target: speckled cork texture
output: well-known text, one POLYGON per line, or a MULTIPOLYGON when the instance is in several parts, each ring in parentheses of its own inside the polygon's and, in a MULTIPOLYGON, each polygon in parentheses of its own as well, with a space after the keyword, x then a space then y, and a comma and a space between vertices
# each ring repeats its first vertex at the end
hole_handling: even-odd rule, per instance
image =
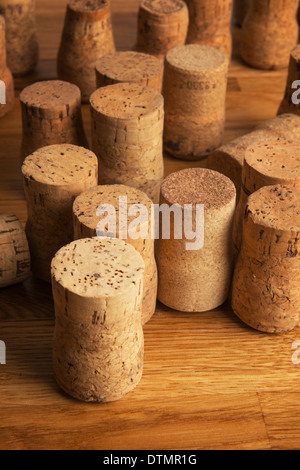
POLYGON ((227 84, 228 61, 222 52, 212 47, 195 44, 173 48, 166 56, 163 92, 165 101, 164 149, 174 157, 187 160, 200 160, 207 157, 211 152, 221 145, 223 137, 225 117, 225 104, 227 84))
POLYGON ((8 67, 9 67, 14 76, 23 76, 34 70, 39 60, 39 46, 36 28, 35 0, 1 0, 0 5, 0 15, 4 16, 6 20, 7 58, 8 67))
POLYGON ((196 231, 196 204, 204 204, 204 244, 201 249, 193 250, 187 250, 186 246, 187 240, 184 234, 181 240, 174 237, 174 229, 175 217, 171 217, 171 239, 165 239, 161 236, 156 245, 156 257, 158 268, 158 299, 167 306, 176 310, 188 312, 207 311, 216 308, 225 302, 229 293, 233 267, 232 226, 236 202, 236 193, 234 185, 227 177, 211 170, 203 169, 185 169, 172 174, 164 180, 161 190, 161 203, 170 206, 176 204, 182 207, 186 204, 191 204, 193 208, 192 217, 193 230, 196 231))
POLYGON ((5 90, 4 94, 1 85, 0 96, 1 97, 0 104, 0 118, 7 114, 13 107, 14 103, 14 82, 12 74, 10 70, 7 65, 6 44, 6 37, 5 33, 6 29, 5 20, 3 16, 0 16, 0 79, 5 85, 5 90), (5 97, 2 95, 5 94, 5 97))
POLYGON ((23 181, 28 214, 26 229, 32 260, 32 271, 35 276, 50 283, 50 266, 52 258, 61 247, 73 240, 72 206, 76 197, 85 190, 98 184, 98 165, 97 157, 90 151, 74 145, 62 144, 42 148, 27 157, 24 162, 22 168, 23 181))
POLYGON ((299 94, 297 91, 299 88, 299 84, 297 83, 298 86, 293 86, 294 82, 300 80, 300 45, 297 45, 291 52, 290 56, 288 72, 285 91, 283 99, 279 107, 278 111, 278 115, 285 113, 294 113, 300 116, 300 104, 294 103, 293 94, 296 93, 295 97, 296 101, 299 101, 299 94))
POLYGON ((232 306, 235 313, 242 321, 255 329, 269 333, 283 333, 291 330, 299 325, 300 300, 299 295, 299 251, 298 247, 300 228, 300 189, 288 186, 275 185, 263 187, 249 197, 245 213, 242 250, 239 255, 234 274, 232 292, 232 306))
POLYGON ((189 18, 189 14, 187 6, 185 2, 180 0, 141 0, 138 16, 138 27, 137 40, 135 50, 139 52, 144 52, 155 56, 161 60, 163 60, 167 52, 174 47, 185 44, 188 31, 189 18))
POLYGON ((107 54, 98 60, 95 67, 97 88, 118 83, 136 83, 153 88, 159 92, 162 92, 162 86, 164 67, 162 61, 149 54, 140 53, 133 51, 123 51, 115 53, 107 54))
POLYGON ((299 29, 297 18, 298 0, 252 0, 248 14, 243 23, 242 30, 240 52, 244 61, 251 66, 260 69, 280 69, 288 66, 290 52, 296 45, 298 41, 299 29))
POLYGON ((147 194, 156 204, 159 200, 160 187, 164 174, 163 151, 164 100, 161 94, 151 88, 136 84, 121 83, 98 89, 91 97, 92 137, 92 148, 99 160, 99 184, 123 184, 139 189, 147 194))
POLYGON ((25 281, 30 275, 31 264, 29 248, 25 232, 18 218, 14 215, 0 215, 0 288, 16 284, 25 281))
POLYGON ((22 109, 23 136, 22 141, 21 155, 23 159, 30 154, 40 148, 51 145, 67 143, 84 147, 88 147, 88 144, 83 126, 81 110, 81 94, 79 88, 73 84, 58 80, 53 80, 34 83, 27 87, 21 92, 19 97, 22 109))
POLYGON ((187 44, 200 44, 214 47, 221 50, 230 61, 232 53, 232 44, 231 25, 233 5, 233 0, 186 0, 189 11, 189 26, 187 38, 187 44))
POLYGON ((65 16, 65 21, 60 44, 57 61, 57 68, 58 78, 75 84, 81 89, 82 102, 88 103, 90 96, 96 88, 95 65, 98 59, 103 55, 115 52, 115 46, 111 21, 110 0, 69 0, 65 16))
POLYGON ((75 241, 61 249, 52 261, 52 285, 55 307, 55 328, 53 344, 53 360, 55 375, 58 385, 72 397, 87 402, 110 402, 120 399, 135 388, 141 379, 143 370, 144 342, 141 314, 144 264, 142 257, 132 246, 119 239, 109 239, 89 238, 75 241))

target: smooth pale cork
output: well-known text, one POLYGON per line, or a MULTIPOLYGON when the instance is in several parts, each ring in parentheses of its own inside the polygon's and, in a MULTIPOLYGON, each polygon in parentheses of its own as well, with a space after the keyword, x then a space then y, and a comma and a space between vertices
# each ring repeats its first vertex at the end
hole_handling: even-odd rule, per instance
POLYGON ((300 187, 300 144, 293 143, 280 138, 276 140, 270 140, 267 144, 266 142, 258 143, 249 147, 246 151, 242 175, 242 188, 234 219, 233 234, 233 239, 235 247, 238 252, 241 248, 243 228, 243 221, 248 198, 253 193, 263 187, 277 184, 286 185, 293 187, 300 187))
POLYGON ((92 148, 99 160, 99 184, 123 184, 139 189, 147 194, 153 202, 158 203, 161 183, 164 175, 163 150, 164 102, 162 95, 152 88, 136 84, 121 83, 101 88, 95 91, 91 97, 92 137, 92 148))
POLYGON ((187 249, 187 243, 193 242, 185 237, 190 228, 184 225, 184 212, 177 220, 175 215, 171 217, 171 224, 170 237, 160 235, 156 248, 156 257, 158 268, 158 300, 170 308, 186 312, 197 312, 208 311, 218 307, 227 300, 231 283, 233 263, 232 227, 236 201, 236 191, 233 183, 225 176, 211 170, 193 168, 173 173, 164 180, 161 190, 161 203, 171 207, 175 204, 183 209, 186 204, 192 205, 192 227, 194 232, 198 232, 199 239, 203 230, 203 224, 201 229, 201 218, 197 217, 197 205, 204 205, 204 246, 199 249, 187 249), (181 221, 183 225, 182 238, 174 234, 174 225, 177 231, 181 221))
POLYGON ((242 248, 237 261, 233 277, 232 298, 232 306, 235 313, 243 322, 255 329, 269 333, 283 333, 291 330, 299 325, 300 300, 299 293, 300 276, 299 271, 300 189, 288 186, 275 185, 263 187, 249 197, 244 220, 243 241, 242 248))
POLYGON ((98 184, 98 173, 97 158, 92 152, 81 147, 66 144, 45 147, 38 150, 26 158, 22 167, 23 180, 28 214, 26 229, 32 260, 32 271, 35 276, 47 282, 51 282, 50 267, 52 258, 60 248, 73 240, 73 230, 72 207, 75 198, 83 191, 98 184))
POLYGON ((97 88, 98 88, 119 83, 136 83, 153 88, 159 92, 162 92, 162 86, 164 67, 162 61, 151 55, 132 51, 122 51, 102 56, 97 62, 95 67, 97 88))
POLYGON ((289 60, 290 52, 296 45, 298 41, 299 29, 297 20, 298 0, 252 0, 248 14, 243 23, 242 30, 240 52, 244 61, 251 66, 260 69, 280 69, 288 66, 289 60))
POLYGON ((186 0, 189 11, 189 26, 187 38, 187 44, 200 44, 214 47, 221 50, 230 61, 232 53, 232 43, 231 24, 233 8, 233 0, 186 0))
POLYGON ((31 264, 29 248, 25 232, 18 218, 14 215, 0 215, 0 288, 16 284, 25 281, 30 276, 31 264))
POLYGON ((164 147, 166 151, 176 158, 188 160, 200 160, 205 158, 222 143, 225 119, 225 104, 227 85, 228 61, 222 52, 212 47, 195 44, 177 47, 168 52, 165 62, 165 70, 163 90, 165 101, 165 116, 164 147))
POLYGON ((184 45, 187 37, 189 21, 189 14, 187 6, 185 2, 180 0, 142 0, 140 4, 138 16, 138 23, 137 42, 135 48, 137 52, 144 52, 153 55, 161 60, 163 60, 167 52, 174 47, 184 45))
POLYGON ((86 137, 83 125, 81 110, 81 94, 79 89, 76 85, 62 81, 56 80, 38 82, 25 88, 20 94, 19 98, 21 103, 22 111, 23 136, 22 141, 21 155, 23 159, 38 149, 46 146, 66 143, 84 147, 88 147, 88 143, 86 137))
POLYGON ((300 86, 300 45, 297 45, 291 52, 290 56, 288 72, 285 91, 283 99, 279 107, 278 111, 278 115, 285 113, 292 113, 296 114, 300 116, 300 105, 296 103, 299 101, 299 95, 298 91, 300 86))
POLYGON ((144 264, 142 257, 132 246, 119 239, 110 239, 88 238, 75 241, 64 247, 57 253, 52 262, 52 285, 55 308, 55 328, 53 344, 53 359, 55 376, 58 384, 66 393, 75 398, 87 402, 109 402, 118 400, 134 389, 140 381, 143 371, 144 339, 141 318, 144 264))
POLYGON ((110 0, 69 0, 67 6, 64 25, 57 60, 57 70, 58 78, 76 84, 81 91, 82 102, 88 103, 90 96, 96 89, 95 65, 98 59, 103 55, 115 52, 115 46, 112 28, 110 4, 110 0))
POLYGON ((154 253, 153 225, 152 214, 152 202, 144 192, 124 185, 102 185, 88 190, 79 195, 75 200, 73 205, 74 239, 78 239, 98 236, 108 236, 108 232, 111 226, 113 231, 115 223, 115 232, 110 235, 111 236, 123 239, 134 247, 142 256, 145 264, 144 283, 142 314, 142 324, 145 325, 151 318, 155 312, 157 295, 157 268, 154 253), (131 237, 131 228, 138 220, 138 225, 134 231, 138 238, 131 237), (107 224, 104 231, 100 231, 100 224, 104 220, 107 224), (103 216, 97 214, 97 209, 103 207, 103 216), (108 205, 115 209, 111 214, 108 210, 108 205), (127 205, 125 210, 124 204, 127 205))
POLYGON ((7 114, 13 107, 14 103, 14 83, 12 74, 10 70, 7 66, 6 43, 6 39, 5 30, 6 32, 5 20, 3 16, 0 16, 0 118, 7 114))
POLYGON ((253 0, 234 0, 233 5, 233 14, 234 22, 236 26, 241 27, 243 23, 245 18, 249 11, 251 2, 253 0))

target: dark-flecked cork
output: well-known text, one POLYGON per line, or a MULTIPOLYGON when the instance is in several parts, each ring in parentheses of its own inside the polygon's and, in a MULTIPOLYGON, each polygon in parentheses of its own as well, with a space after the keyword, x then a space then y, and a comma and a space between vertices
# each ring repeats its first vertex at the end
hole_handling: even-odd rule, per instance
POLYGON ((5 30, 6 32, 5 20, 3 16, 0 16, 0 82, 0 118, 7 114, 13 107, 14 103, 14 83, 12 74, 10 70, 7 65, 6 46, 6 39, 5 30))
POLYGON ((72 397, 85 402, 109 402, 118 400, 135 388, 141 379, 143 370, 144 340, 141 318, 144 265, 142 257, 131 245, 120 239, 100 239, 96 237, 78 240, 62 248, 56 255, 52 262, 52 286, 55 308, 55 327, 53 345, 53 360, 55 376, 59 386, 72 397))
POLYGON ((160 236, 156 246, 156 257, 158 268, 158 299, 164 304, 173 309, 189 312, 207 311, 216 308, 225 302, 228 297, 231 281, 233 266, 232 226, 236 202, 236 193, 234 185, 227 177, 211 170, 194 168, 182 170, 169 175, 164 181, 161 188, 161 203, 177 209, 171 219, 171 227, 170 236, 166 237, 160 236), (184 209, 184 205, 191 205, 192 211, 191 216, 178 208, 184 209), (184 228, 182 236, 178 237, 174 232, 180 229, 179 224, 183 224, 184 228), (187 235, 192 226, 195 236, 193 241, 187 239, 192 237, 187 235), (195 242, 196 235, 200 244, 189 248, 186 244, 195 242), (203 206, 204 204, 204 221, 201 217, 203 206), (200 243, 204 233, 204 244, 200 243))
POLYGON ((291 52, 290 56, 288 72, 285 91, 283 99, 279 107, 278 111, 278 115, 285 113, 294 113, 300 116, 299 92, 300 76, 300 45, 297 45, 291 52))
POLYGON ((242 248, 235 267, 232 292, 232 306, 235 313, 241 320, 253 328, 268 333, 283 333, 291 330, 299 325, 300 300, 299 293, 299 270, 300 196, 300 189, 289 186, 275 185, 261 188, 250 196, 245 211, 242 248))

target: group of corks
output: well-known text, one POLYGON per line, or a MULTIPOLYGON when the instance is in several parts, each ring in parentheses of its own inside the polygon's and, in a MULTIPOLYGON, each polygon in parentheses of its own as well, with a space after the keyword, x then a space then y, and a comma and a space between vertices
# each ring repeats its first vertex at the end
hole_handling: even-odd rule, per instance
MULTIPOLYGON (((55 308, 55 328, 53 344, 53 365, 58 384, 68 394, 82 401, 108 402, 120 399, 139 383, 143 370, 144 343, 143 328, 155 313, 157 299, 170 308, 186 312, 202 312, 217 308, 230 298, 235 314, 252 328, 269 333, 283 333, 299 326, 299 299, 300 167, 300 108, 293 98, 294 82, 300 78, 296 26, 296 0, 249 1, 235 2, 235 19, 242 27, 241 57, 252 66, 269 69, 283 67, 290 61, 285 95, 274 118, 261 124, 249 134, 223 145, 227 77, 232 48, 231 25, 233 7, 232 0, 142 0, 139 8, 137 41, 133 51, 116 52, 108 0, 69 0, 57 61, 58 80, 38 82, 26 87, 20 94, 23 124, 23 136, 21 149, 22 173, 28 216, 25 230, 15 215, 0 216, 0 288, 24 281, 31 274, 52 285, 55 308), (201 161, 202 168, 189 168, 164 176, 163 151, 178 159, 201 161), (81 103, 89 103, 91 114, 91 147, 85 132, 81 111, 81 103), (139 231, 145 236, 133 237, 128 228, 145 209, 147 217, 139 218, 139 231), (165 214, 158 218, 153 206, 160 204, 169 218, 169 234, 164 232, 165 214), (163 222, 156 238, 157 221, 163 222)), ((35 30, 34 1, 22 1, 23 8, 17 9, 14 0, 0 1, 0 10, 9 25, 5 41, 5 21, 0 17, 0 71, 11 94, 5 106, 0 105, 0 116, 7 112, 13 101, 13 77, 31 71, 37 63, 38 45, 35 30), (12 37, 24 49, 12 51, 12 37), (16 34, 16 26, 22 18, 22 27, 16 34)))

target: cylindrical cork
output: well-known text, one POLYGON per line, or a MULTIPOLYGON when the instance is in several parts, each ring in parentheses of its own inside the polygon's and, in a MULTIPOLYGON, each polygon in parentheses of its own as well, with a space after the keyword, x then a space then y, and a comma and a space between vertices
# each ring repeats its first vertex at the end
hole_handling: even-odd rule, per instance
POLYGON ((74 239, 78 239, 105 235, 105 237, 112 227, 112 231, 111 236, 123 239, 134 247, 142 256, 145 264, 144 285, 142 313, 142 323, 143 325, 149 321, 155 312, 157 295, 157 268, 154 253, 154 241, 152 228, 154 223, 152 219, 152 202, 144 192, 124 185, 102 185, 88 190, 84 192, 76 198, 73 207, 74 233, 74 239), (102 215, 96 210, 102 207, 102 215), (104 225, 105 222, 105 226, 101 229, 100 224, 104 225))
POLYGON ((237 251, 241 250, 243 227, 243 220, 249 195, 263 187, 277 184, 286 185, 293 187, 300 187, 300 144, 293 143, 279 138, 275 140, 267 142, 258 143, 249 147, 246 151, 242 174, 242 188, 234 219, 233 234, 233 239, 235 247, 237 251))
POLYGON ((5 25, 5 20, 3 16, 0 16, 0 118, 7 114, 13 107, 14 103, 14 83, 12 74, 10 70, 7 66, 6 57, 6 48, 5 25))
POLYGON ((234 272, 232 292, 232 306, 235 313, 246 324, 258 330, 269 333, 283 333, 291 330, 299 324, 300 301, 299 292, 300 277, 299 270, 300 196, 300 189, 287 186, 275 185, 261 188, 249 197, 244 219, 243 242, 234 272))
POLYGON ((248 64, 259 69, 280 69, 286 67, 289 61, 290 52, 297 43, 298 39, 299 29, 296 15, 298 7, 298 0, 252 0, 249 12, 243 23, 241 39, 241 55, 244 61, 248 64))
POLYGON ((201 44, 217 48, 221 50, 230 61, 232 50, 232 43, 231 24, 233 5, 233 0, 186 0, 189 11, 189 26, 187 38, 187 44, 201 44))
POLYGON ((29 248, 25 232, 18 218, 14 215, 0 215, 0 287, 5 287, 22 282, 28 278, 30 274, 31 265, 29 248))
POLYGON ((144 341, 141 317, 144 263, 141 255, 130 245, 119 239, 110 239, 88 238, 75 241, 60 250, 52 261, 52 285, 55 307, 55 328, 53 346, 53 360, 56 379, 59 386, 72 397, 87 402, 109 402, 118 400, 131 391, 137 386, 142 376, 144 349, 144 341))
POLYGON ((252 0, 234 0, 233 14, 234 22, 236 26, 241 27, 248 12, 249 12, 250 6, 252 0))
POLYGON ((143 52, 148 53, 157 57, 163 59, 168 51, 174 47, 185 44, 188 30, 189 18, 189 14, 187 6, 185 2, 180 0, 142 0, 140 6, 138 16, 138 26, 137 43, 135 49, 139 52, 143 52))
POLYGON ((123 51, 105 55, 98 60, 95 67, 97 88, 123 82, 132 83, 136 83, 153 88, 159 92, 162 92, 162 86, 164 67, 162 61, 151 55, 132 51, 123 51))
POLYGON ((100 88, 91 96, 92 134, 92 147, 99 160, 99 184, 123 184, 143 190, 156 204, 159 200, 160 186, 164 175, 163 148, 164 101, 162 95, 152 88, 136 84, 121 83, 100 88))
POLYGON ((35 6, 35 0, 0 0, 0 14, 4 16, 6 21, 7 56, 7 63, 14 76, 22 76, 34 70, 38 62, 39 56, 39 47, 36 29, 35 6))
POLYGON ((223 136, 225 119, 225 104, 227 85, 228 61, 222 52, 209 46, 195 45, 185 45, 171 50, 166 56, 163 92, 165 100, 165 116, 164 147, 166 151, 176 158, 188 160, 199 160, 205 158, 211 152, 221 145, 223 136))
POLYGON ((164 304, 173 309, 189 312, 207 311, 216 308, 225 302, 228 297, 231 281, 233 265, 232 225, 236 203, 236 192, 233 183, 225 176, 211 170, 194 168, 182 170, 169 175, 163 182, 161 190, 161 204, 174 209, 174 213, 171 217, 171 229, 169 234, 166 228, 169 221, 167 210, 162 216, 160 236, 156 248, 156 257, 158 268, 158 299, 164 304))
POLYGON ((98 184, 98 176, 97 157, 91 152, 83 148, 72 145, 63 144, 41 148, 25 159, 22 168, 23 180, 28 213, 28 218, 26 226, 26 231, 32 259, 32 271, 35 276, 44 280, 50 282, 50 266, 52 258, 61 247, 73 240, 73 229, 72 208, 75 198, 83 191, 98 184))
POLYGON ((75 84, 80 88, 83 103, 87 103, 91 95, 96 88, 95 65, 98 59, 104 55, 115 51, 115 45, 113 35, 111 19, 110 0, 69 0, 67 6, 65 18, 65 22, 57 59, 57 68, 58 78, 75 84))
POLYGON ((36 150, 45 146, 67 143, 84 147, 88 147, 88 143, 86 137, 83 125, 81 110, 81 94, 79 89, 76 85, 61 81, 56 80, 48 81, 38 82, 25 88, 20 94, 20 99, 22 110, 23 133, 21 154, 23 159, 36 150))
POLYGON ((292 113, 296 114, 300 116, 300 102, 299 98, 300 78, 300 45, 298 45, 291 51, 290 58, 286 86, 285 90, 284 97, 279 107, 278 111, 278 115, 285 113, 292 113))

